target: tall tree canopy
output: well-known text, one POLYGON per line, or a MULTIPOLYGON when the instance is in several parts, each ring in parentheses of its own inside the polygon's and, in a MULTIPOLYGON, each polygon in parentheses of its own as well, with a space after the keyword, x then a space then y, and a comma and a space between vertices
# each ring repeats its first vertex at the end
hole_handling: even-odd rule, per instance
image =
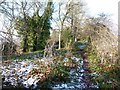
POLYGON ((33 16, 28 16, 23 10, 24 15, 23 13, 23 17, 19 17, 16 19, 16 23, 15 26, 18 32, 18 34, 22 36, 22 44, 23 52, 32 51, 30 50, 34 51, 39 50, 43 50, 45 46, 47 38, 48 39, 50 35, 51 24, 50 21, 52 19, 53 5, 52 1, 50 0, 49 0, 43 14, 41 16, 39 12, 39 7, 35 7, 38 9, 34 12, 33 16))

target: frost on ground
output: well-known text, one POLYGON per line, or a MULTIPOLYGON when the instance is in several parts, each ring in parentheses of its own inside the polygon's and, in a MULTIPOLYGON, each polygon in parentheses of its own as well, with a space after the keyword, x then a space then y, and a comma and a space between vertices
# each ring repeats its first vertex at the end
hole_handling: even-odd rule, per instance
MULTIPOLYGON (((21 87, 19 86, 27 88, 32 87, 32 89, 34 89, 38 87, 38 82, 42 79, 43 79, 45 75, 44 74, 37 71, 38 70, 43 67, 42 66, 42 65, 38 63, 42 63, 44 66, 49 67, 46 65, 52 64, 52 61, 48 61, 48 60, 44 58, 42 59, 40 61, 40 59, 33 61, 29 60, 21 61, 13 61, 8 64, 7 63, 9 62, 3 63, 2 70, 3 87, 7 87, 11 86, 16 87, 21 87), (36 74, 32 74, 33 71, 37 73, 36 74)), ((79 89, 83 89, 88 87, 85 79, 83 78, 86 76, 85 71, 83 67, 83 61, 79 58, 75 57, 71 57, 71 59, 76 60, 74 61, 78 63, 78 64, 77 68, 73 69, 71 69, 69 73, 70 73, 69 79, 70 77, 70 82, 66 83, 56 84, 53 85, 51 84, 50 88, 55 89, 61 88, 62 89, 75 89, 75 88, 79 89)), ((69 58, 64 58, 63 62, 64 61, 66 62, 68 59, 69 58)), ((91 87, 95 87, 93 84, 91 87)))

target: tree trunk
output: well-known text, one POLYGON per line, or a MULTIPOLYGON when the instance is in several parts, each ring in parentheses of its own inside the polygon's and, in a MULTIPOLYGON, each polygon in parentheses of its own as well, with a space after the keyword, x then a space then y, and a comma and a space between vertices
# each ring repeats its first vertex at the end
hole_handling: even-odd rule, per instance
POLYGON ((27 35, 25 35, 24 40, 23 48, 23 52, 26 52, 27 50, 28 45, 27 40, 27 35))
POLYGON ((61 29, 59 32, 59 49, 61 49, 61 29))
POLYGON ((33 34, 33 51, 36 51, 37 49, 37 45, 38 47, 37 42, 37 36, 35 31, 33 34))

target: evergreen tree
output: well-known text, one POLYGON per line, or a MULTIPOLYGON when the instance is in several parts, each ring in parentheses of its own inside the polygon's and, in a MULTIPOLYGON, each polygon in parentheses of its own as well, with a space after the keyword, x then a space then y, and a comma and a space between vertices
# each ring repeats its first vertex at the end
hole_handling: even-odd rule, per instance
POLYGON ((52 19, 53 5, 52 1, 50 0, 49 0, 42 16, 39 15, 39 8, 37 8, 37 10, 32 17, 28 16, 29 15, 24 15, 24 17, 21 17, 17 18, 15 24, 16 22, 15 26, 18 32, 18 33, 22 38, 22 44, 23 52, 26 52, 31 50, 32 48, 32 51, 43 50, 45 46, 46 42, 50 35, 51 24, 50 21, 52 19))
POLYGON ((25 18, 20 17, 16 19, 15 24, 16 22, 15 27, 15 28, 22 39, 21 45, 22 45, 23 52, 27 52, 29 49, 29 45, 28 40, 29 42, 30 31, 29 26, 30 28, 30 22, 29 24, 30 17, 28 16, 23 17, 25 18))
POLYGON ((53 2, 51 0, 48 1, 47 6, 45 9, 44 13, 43 13, 43 15, 41 16, 41 21, 39 25, 41 25, 40 31, 41 30, 41 32, 39 32, 39 35, 38 35, 38 43, 37 46, 38 46, 38 49, 43 50, 45 46, 47 40, 49 38, 50 35, 51 24, 50 21, 52 19, 52 13, 53 13, 53 2), (42 25, 41 24, 42 24, 42 25))

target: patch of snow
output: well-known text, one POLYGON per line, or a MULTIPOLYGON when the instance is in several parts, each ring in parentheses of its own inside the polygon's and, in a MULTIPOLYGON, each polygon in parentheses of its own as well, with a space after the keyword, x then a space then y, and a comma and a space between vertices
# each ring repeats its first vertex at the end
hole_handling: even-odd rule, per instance
POLYGON ((79 77, 78 82, 81 82, 83 78, 81 77, 79 77))
POLYGON ((78 73, 76 73, 76 76, 78 76, 78 73))
POLYGON ((28 85, 30 85, 30 86, 34 83, 35 79, 31 77, 27 80, 28 85))
POLYGON ((85 43, 84 45, 79 45, 80 50, 81 49, 84 49, 86 47, 85 43))
POLYGON ((76 62, 80 61, 80 58, 78 58, 74 56, 72 57, 71 58, 71 59, 76 61, 76 62))
POLYGON ((74 86, 69 86, 69 89, 74 89, 74 86))
POLYGON ((22 68, 17 72, 25 72, 27 69, 26 68, 22 68))
POLYGON ((68 62, 70 60, 68 58, 64 58, 64 62, 68 62))
POLYGON ((85 75, 83 74, 80 75, 81 77, 85 75))
POLYGON ((26 63, 27 62, 24 61, 20 62, 22 65, 25 65, 26 63))
POLYGON ((83 73, 84 71, 84 69, 82 69, 79 71, 83 73))
POLYGON ((70 74, 72 74, 76 71, 72 70, 71 69, 70 74))
POLYGON ((83 65, 83 59, 80 64, 83 65))
POLYGON ((28 83, 29 82, 25 81, 23 83, 24 87, 29 88, 28 83))

